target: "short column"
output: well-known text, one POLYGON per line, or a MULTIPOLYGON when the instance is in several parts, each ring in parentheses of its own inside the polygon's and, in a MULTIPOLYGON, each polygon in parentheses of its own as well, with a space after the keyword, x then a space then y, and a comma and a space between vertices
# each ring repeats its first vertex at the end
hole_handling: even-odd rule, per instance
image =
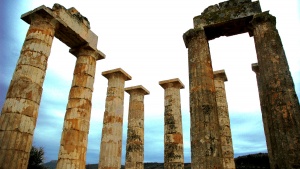
POLYGON ((274 160, 271 161, 276 163, 271 165, 277 168, 286 168, 284 169, 300 168, 300 110, 299 101, 295 91, 293 79, 292 79, 288 64, 280 37, 276 28, 276 18, 266 12, 260 14, 254 15, 253 19, 251 22, 253 26, 253 32, 260 74, 260 81, 262 88, 263 98, 261 99, 266 106, 267 116, 272 153, 274 160))
POLYGON ((96 61, 104 58, 105 57, 102 53, 87 46, 69 50, 77 57, 72 85, 69 95, 69 99, 65 116, 62 135, 61 139, 57 165, 56 169, 64 169, 68 168, 77 169, 85 169, 86 161, 86 154, 88 137, 90 117, 91 116, 92 96, 93 88, 96 66, 96 61))
POLYGON ((184 160, 183 145, 182 122, 181 110, 180 93, 180 89, 184 89, 184 86, 180 80, 178 78, 172 79, 158 82, 164 90, 164 103, 165 107, 164 116, 164 169, 184 169, 184 160))
POLYGON ((205 169, 212 168, 219 169, 223 168, 222 161, 218 116, 216 98, 216 93, 214 84, 212 64, 210 54, 208 41, 205 34, 205 31, 200 28, 198 29, 192 29, 186 32, 183 36, 185 44, 188 49, 189 77, 190 103, 191 125, 191 165, 193 169, 205 169))
POLYGON ((18 62, 7 93, 0 118, 0 169, 27 169, 30 152, 32 145, 33 134, 35 129, 42 92, 42 88, 45 76, 45 72, 47 67, 47 61, 49 56, 56 27, 56 20, 51 16, 46 13, 30 13, 30 25, 20 55, 18 62))
POLYGON ((102 71, 102 75, 108 79, 108 84, 106 101, 105 108, 103 123, 102 135, 100 153, 99 163, 98 168, 101 169, 120 169, 121 165, 122 143, 122 134, 124 105, 124 91, 125 81, 131 80, 131 76, 126 73, 125 71, 120 68, 111 70, 103 72, 102 71))
POLYGON ((128 121, 127 140, 126 149, 126 157, 125 168, 128 169, 144 169, 144 95, 148 95, 149 91, 142 86, 140 85, 136 86, 125 88, 125 91, 129 94, 130 94, 129 106, 128 121))
POLYGON ((216 98, 218 115, 219 119, 220 131, 221 146, 223 159, 223 168, 226 169, 235 169, 234 154, 232 140, 231 130, 230 125, 230 121, 227 102, 225 86, 224 82, 226 82, 227 78, 226 74, 224 70, 220 70, 218 71, 214 71, 214 81, 216 92, 216 98))
POLYGON ((274 163, 273 160, 273 152, 272 152, 270 136, 268 122, 267 116, 268 112, 267 112, 268 110, 263 99, 264 99, 262 87, 263 87, 261 83, 261 78, 259 70, 259 67, 257 63, 253 63, 255 64, 252 64, 252 69, 256 74, 257 83, 259 95, 260 101, 261 110, 263 123, 265 136, 267 145, 268 155, 270 163, 270 167, 271 169, 275 169, 274 163))

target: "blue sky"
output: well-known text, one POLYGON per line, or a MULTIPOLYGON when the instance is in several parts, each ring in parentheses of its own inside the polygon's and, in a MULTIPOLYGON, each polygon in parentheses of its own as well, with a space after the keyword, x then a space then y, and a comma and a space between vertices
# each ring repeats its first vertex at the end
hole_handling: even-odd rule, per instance
MULTIPOLYGON (((0 18, 2 22, 0 29, 0 108, 2 108, 8 87, 29 25, 20 19, 21 15, 43 4, 51 8, 54 3, 59 3, 67 8, 74 7, 90 21, 92 31, 98 35, 98 49, 107 55, 106 59, 98 61, 97 65, 93 97, 87 157, 87 163, 97 163, 99 157, 103 115, 106 95, 107 79, 101 76, 101 72, 120 67, 132 76, 132 80, 125 83, 126 87, 137 85, 142 85, 150 91, 150 95, 145 96, 145 162, 163 162, 163 136, 164 90, 159 86, 158 81, 179 77, 186 87, 181 92, 185 163, 190 161, 190 132, 189 104, 188 67, 187 52, 182 37, 183 33, 193 27, 193 17, 199 15, 206 7, 223 1, 213 0, 204 2, 199 0, 125 0, 98 1, 86 0, 69 1, 65 0, 38 0, 16 1, 2 0, 0 8, 0 18)), ((228 79, 226 87, 235 156, 252 153, 267 152, 262 123, 255 74, 251 69, 251 64, 257 62, 253 38, 250 38, 248 34, 242 34, 237 36, 217 38, 209 42, 214 70, 225 69, 228 79)), ((45 151, 46 161, 57 159, 63 121, 73 74, 76 58, 68 52, 68 47, 55 38, 52 48, 45 80, 37 125, 34 136, 33 145, 44 147, 45 151)), ((263 11, 269 10, 277 19, 277 28, 281 36, 298 96, 300 92, 300 59, 299 55, 300 37, 300 20, 299 1, 295 0, 284 1, 280 0, 261 0, 260 3, 263 11)), ((129 95, 125 92, 123 136, 123 154, 122 161, 124 162, 129 95)))

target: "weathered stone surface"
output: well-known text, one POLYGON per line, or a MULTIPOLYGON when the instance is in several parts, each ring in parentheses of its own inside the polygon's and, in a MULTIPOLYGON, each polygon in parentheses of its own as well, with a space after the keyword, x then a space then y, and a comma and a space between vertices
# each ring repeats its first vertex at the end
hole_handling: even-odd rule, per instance
POLYGON ((97 37, 90 29, 89 21, 74 8, 67 9, 56 3, 52 9, 42 6, 22 15, 22 19, 30 24, 21 52, 7 95, 0 118, 0 150, 2 155, 0 155, 0 169, 13 168, 23 169, 27 168, 27 164, 32 141, 32 137, 36 123, 42 91, 42 87, 44 80, 47 67, 47 61, 50 54, 52 44, 54 36, 72 48, 70 52, 78 57, 74 73, 74 77, 68 103, 62 142, 62 147, 60 153, 61 157, 68 155, 73 157, 64 159, 59 157, 59 168, 85 168, 86 141, 78 140, 77 141, 85 144, 80 147, 68 145, 68 140, 74 136, 66 134, 71 130, 85 133, 83 140, 86 140, 89 127, 89 122, 91 106, 91 101, 95 72, 96 60, 102 59, 106 56, 101 52, 97 50, 97 37), (19 141, 25 140, 26 145, 20 147, 16 146, 17 142, 15 142, 16 134, 19 141), (3 163, 8 156, 11 162, 3 163), (10 136, 11 132, 14 135, 10 136))
POLYGON ((275 168, 285 168, 289 169, 296 168, 300 168, 300 127, 300 110, 299 101, 295 91, 294 84, 289 69, 287 61, 280 37, 276 28, 276 18, 266 12, 260 14, 254 15, 252 22, 253 28, 253 32, 259 68, 259 74, 258 83, 260 94, 262 105, 262 113, 266 115, 267 123, 263 125, 268 125, 269 133, 266 134, 266 137, 269 137, 270 145, 272 155, 271 156, 271 166, 275 168))
POLYGON ((226 169, 235 169, 234 156, 230 126, 230 122, 229 118, 228 107, 226 96, 225 86, 224 82, 227 81, 227 77, 224 70, 220 70, 218 71, 214 71, 214 81, 216 92, 216 98, 218 115, 219 119, 220 133, 220 139, 223 140, 227 140, 224 142, 221 141, 221 145, 223 161, 223 168, 226 169))
POLYGON ((13 168, 26 169, 28 164, 29 154, 31 148, 33 133, 35 128, 42 91, 42 87, 45 75, 45 70, 47 66, 47 60, 50 53, 50 50, 56 27, 55 21, 53 21, 53 18, 37 14, 33 14, 32 17, 31 24, 27 33, 22 49, 7 95, 5 103, 4 103, 0 118, 0 153, 0 169, 9 169, 13 168))
POLYGON ((125 88, 125 90, 130 96, 129 106, 128 121, 127 139, 126 150, 126 155, 125 168, 128 169, 143 169, 144 167, 143 163, 144 161, 144 95, 148 95, 150 92, 142 86, 140 85, 136 86, 125 88))
MULTIPOLYGON (((62 6, 58 4, 54 4, 53 8, 52 9, 48 8, 45 6, 41 6, 37 8, 22 15, 21 17, 25 22, 30 23, 32 19, 34 14, 41 14, 50 17, 54 18, 58 24, 59 30, 58 28, 54 36, 56 37, 60 40, 67 45, 72 48, 79 46, 83 46, 83 45, 87 44, 92 48, 95 50, 97 49, 97 44, 98 38, 90 29, 89 23, 87 19, 78 12, 75 8, 71 8, 68 10, 62 6)), ((101 55, 105 56, 102 52, 101 55)))
POLYGON ((93 51, 89 48, 81 47, 77 49, 76 48, 77 60, 74 72, 74 76, 69 96, 69 100, 65 116, 63 129, 59 154, 57 166, 56 168, 58 169, 71 166, 77 169, 84 169, 85 167, 87 143, 88 138, 87 138, 89 130, 89 124, 91 113, 91 103, 95 72, 91 72, 96 70, 96 63, 98 51, 93 51))
POLYGON ((193 169, 199 169, 214 168, 223 169, 223 164, 221 150, 218 113, 217 111, 216 94, 213 77, 213 72, 208 42, 204 30, 199 28, 200 29, 192 29, 188 31, 183 35, 186 47, 188 48, 189 72, 190 94, 190 103, 191 125, 191 165, 193 169))
POLYGON ((259 1, 252 2, 248 0, 230 0, 228 1, 222 2, 218 4, 210 6, 203 11, 201 15, 194 17, 194 28, 196 29, 200 28, 201 29, 205 29, 206 36, 208 40, 216 38, 220 36, 229 36, 247 32, 252 29, 249 27, 249 23, 255 14, 261 13, 261 9, 260 6, 259 1))
POLYGON ((158 82, 164 89, 164 106, 165 104, 164 121, 165 126, 164 129, 164 168, 167 169, 180 168, 184 169, 184 163, 183 142, 182 125, 181 110, 180 93, 180 89, 184 89, 184 86, 180 80, 178 78, 172 79, 158 82))
POLYGON ((122 134, 124 105, 124 89, 125 81, 131 80, 131 76, 126 73, 125 71, 120 68, 111 70, 103 72, 102 71, 102 75, 108 79, 108 84, 106 101, 105 108, 103 123, 100 153, 98 169, 119 169, 121 166, 122 142, 122 134))
POLYGON ((273 161, 274 159, 272 150, 271 146, 272 146, 271 142, 270 138, 271 139, 270 135, 268 122, 267 115, 268 114, 267 110, 266 103, 263 99, 265 99, 265 97, 263 95, 263 91, 262 87, 263 87, 261 82, 262 82, 259 70, 259 67, 257 63, 253 63, 255 64, 252 64, 252 69, 256 74, 257 83, 259 95, 260 101, 261 110, 262 114, 262 118, 264 127, 265 136, 267 144, 268 154, 270 164, 270 168, 275 169, 275 164, 273 161))

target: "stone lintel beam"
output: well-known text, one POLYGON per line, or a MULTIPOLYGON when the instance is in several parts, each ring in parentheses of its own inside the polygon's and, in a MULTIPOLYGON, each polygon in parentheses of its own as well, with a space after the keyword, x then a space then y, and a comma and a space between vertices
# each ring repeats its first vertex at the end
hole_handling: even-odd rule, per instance
POLYGON ((214 79, 219 79, 224 81, 224 82, 228 81, 226 74, 224 69, 222 70, 214 71, 214 79))
POLYGON ((84 45, 80 47, 70 49, 69 52, 75 56, 76 57, 78 57, 78 55, 81 49, 82 50, 87 50, 92 52, 93 54, 94 52, 93 56, 93 58, 94 56, 96 60, 106 59, 104 58, 106 57, 105 54, 98 50, 94 48, 87 44, 85 45, 84 45))
POLYGON ((193 18, 194 24, 194 28, 200 28, 205 29, 206 35, 209 40, 222 36, 230 36, 238 34, 247 32, 252 29, 248 25, 254 15, 262 12, 259 1, 252 2, 248 0, 231 0, 227 1, 214 5, 210 6, 203 11, 202 14, 193 18))
POLYGON ((181 82, 179 78, 175 78, 173 79, 172 79, 161 81, 159 83, 160 86, 165 89, 169 87, 176 87, 182 89, 185 87, 183 83, 181 82))
POLYGON ((146 88, 141 85, 136 85, 138 86, 134 86, 125 88, 125 93, 126 91, 129 95, 130 94, 135 91, 143 93, 145 95, 151 94, 150 93, 146 88))
POLYGON ((62 6, 58 4, 54 4, 53 8, 51 9, 43 5, 37 8, 22 15, 21 19, 30 24, 32 18, 36 14, 53 17, 58 23, 57 29, 54 36, 71 48, 82 46, 88 44, 92 48, 97 49, 98 36, 90 30, 88 19, 83 16, 74 8, 67 9, 62 6))
POLYGON ((109 78, 111 75, 112 74, 118 73, 124 76, 125 81, 131 80, 133 78, 128 74, 124 71, 124 70, 120 68, 115 68, 117 69, 114 69, 102 72, 102 74, 105 78, 109 79, 109 78))

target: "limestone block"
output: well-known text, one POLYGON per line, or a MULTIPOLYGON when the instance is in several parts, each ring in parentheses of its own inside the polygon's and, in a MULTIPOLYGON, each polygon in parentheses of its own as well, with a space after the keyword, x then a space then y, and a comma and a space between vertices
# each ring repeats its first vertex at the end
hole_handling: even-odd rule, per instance
POLYGON ((75 87, 84 87, 89 89, 93 91, 94 77, 90 76, 86 74, 75 74, 72 82, 72 86, 75 87))
POLYGON ((72 108, 79 108, 84 109, 90 112, 92 103, 91 102, 90 100, 78 98, 69 98, 68 104, 67 105, 67 109, 72 108))
MULTIPOLYGON (((26 99, 18 98, 7 98, 5 103, 3 106, 2 111, 3 115, 5 113, 16 113, 25 115, 31 117, 37 118, 38 111, 39 105, 35 102, 26 99)), ((0 124, 4 124, 4 122, 0 122, 0 124)))
POLYGON ((84 99, 91 100, 92 98, 92 90, 87 88, 79 87, 72 87, 70 91, 69 98, 69 99, 73 98, 72 99, 76 98, 80 99, 84 99))
POLYGON ((23 77, 25 77, 31 80, 32 80, 32 82, 37 84, 41 86, 43 85, 43 83, 45 76, 45 71, 42 70, 38 68, 32 66, 26 65, 17 65, 15 72, 13 77, 16 79, 23 77))
POLYGON ((26 78, 21 78, 17 80, 16 81, 12 80, 8 90, 7 97, 8 98, 16 98, 14 97, 20 98, 27 99, 35 102, 39 104, 40 102, 42 91, 42 87, 37 84, 26 78))

